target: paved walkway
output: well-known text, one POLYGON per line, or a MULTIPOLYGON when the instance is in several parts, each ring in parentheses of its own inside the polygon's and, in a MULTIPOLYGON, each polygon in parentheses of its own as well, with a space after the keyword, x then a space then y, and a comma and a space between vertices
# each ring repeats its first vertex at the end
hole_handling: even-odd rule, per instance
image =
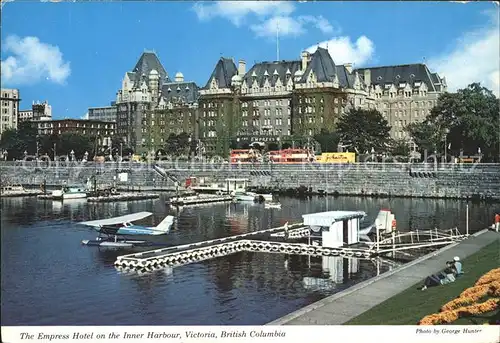
MULTIPOLYGON (((338 325, 343 324, 417 283, 426 277, 443 269, 445 262, 452 260, 454 256, 458 256, 462 259, 475 253, 495 240, 500 240, 500 234, 492 231, 483 230, 458 243, 443 248, 435 252, 413 261, 391 271, 356 285, 342 292, 333 295, 269 323, 266 325, 338 325)), ((467 270, 466 264, 463 270, 467 270)))

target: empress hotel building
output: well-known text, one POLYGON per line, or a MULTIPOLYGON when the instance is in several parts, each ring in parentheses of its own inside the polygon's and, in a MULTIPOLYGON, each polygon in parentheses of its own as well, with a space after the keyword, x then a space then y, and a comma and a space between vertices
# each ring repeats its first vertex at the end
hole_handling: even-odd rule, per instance
POLYGON ((354 69, 351 64, 336 65, 326 49, 319 48, 313 53, 303 52, 298 60, 269 61, 257 63, 247 70, 245 61, 241 60, 236 64, 231 58, 220 58, 203 88, 190 81, 185 81, 182 73, 177 73, 172 81, 154 52, 144 52, 133 70, 126 73, 121 88, 117 94, 117 133, 135 150, 150 151, 161 147, 170 134, 187 133, 192 139, 202 141, 208 153, 213 152, 222 144, 233 142, 269 141, 278 142, 288 136, 313 136, 323 130, 332 131, 340 115, 351 108, 378 109, 392 126, 391 136, 396 139, 408 139, 404 129, 410 123, 423 120, 436 103, 438 96, 447 90, 445 79, 430 71, 425 64, 413 64, 354 69))

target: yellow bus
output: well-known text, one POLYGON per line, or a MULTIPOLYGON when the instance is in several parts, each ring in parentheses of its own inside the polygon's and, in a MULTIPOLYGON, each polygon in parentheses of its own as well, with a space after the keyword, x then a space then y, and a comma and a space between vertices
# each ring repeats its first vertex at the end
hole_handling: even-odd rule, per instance
POLYGON ((349 152, 326 152, 328 153, 323 153, 319 156, 316 156, 316 162, 321 163, 355 163, 355 153, 349 152))

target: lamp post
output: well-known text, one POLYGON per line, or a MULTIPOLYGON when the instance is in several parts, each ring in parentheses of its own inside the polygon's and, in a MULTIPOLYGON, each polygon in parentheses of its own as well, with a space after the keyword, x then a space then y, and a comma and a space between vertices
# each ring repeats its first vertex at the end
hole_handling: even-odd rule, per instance
POLYGON ((71 150, 70 155, 70 160, 73 161, 74 161, 74 156, 75 158, 74 154, 75 156, 74 150, 71 150))
POLYGON ((24 153, 24 157, 26 160, 28 153, 25 149, 24 153))
POLYGON ((478 147, 478 151, 476 152, 478 152, 479 160, 480 161, 482 157, 481 149, 482 148, 478 147))
POLYGON ((88 157, 89 153, 86 151, 85 150, 84 156, 84 160, 87 161, 88 161, 88 157))
POLYGON ((375 150, 372 146, 371 151, 371 156, 372 162, 374 162, 375 150))

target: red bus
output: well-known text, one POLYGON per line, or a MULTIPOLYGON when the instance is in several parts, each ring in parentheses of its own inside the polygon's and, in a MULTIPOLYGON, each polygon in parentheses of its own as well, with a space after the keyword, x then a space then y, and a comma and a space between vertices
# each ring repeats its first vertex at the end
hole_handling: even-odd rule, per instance
POLYGON ((253 149, 233 149, 230 153, 230 163, 250 163, 258 161, 259 155, 259 153, 253 149))
POLYGON ((315 158, 315 154, 311 150, 298 148, 299 149, 293 149, 286 149, 275 151, 269 151, 269 160, 274 163, 301 163, 314 162, 315 158))

